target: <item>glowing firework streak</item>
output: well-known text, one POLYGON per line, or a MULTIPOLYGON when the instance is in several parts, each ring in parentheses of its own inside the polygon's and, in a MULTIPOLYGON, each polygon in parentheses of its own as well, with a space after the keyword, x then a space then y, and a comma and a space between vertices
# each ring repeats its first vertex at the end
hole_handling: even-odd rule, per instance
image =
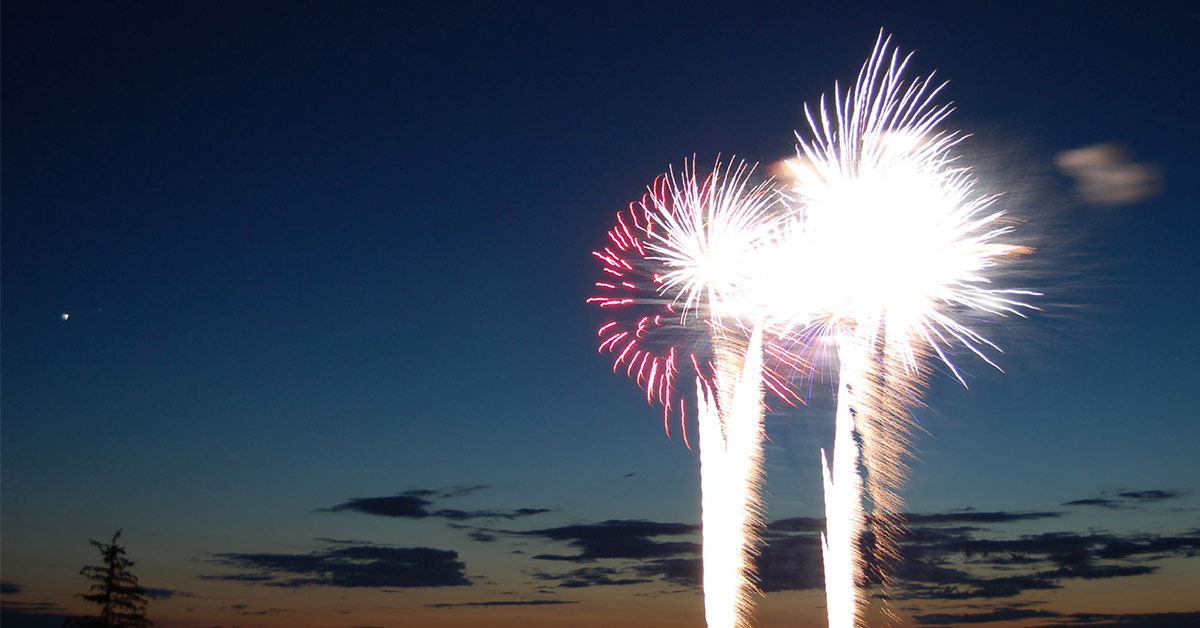
POLYGON ((863 581, 864 561, 858 546, 866 520, 874 525, 877 555, 894 558, 901 501, 897 492, 906 475, 905 459, 912 420, 908 409, 917 402, 924 380, 923 357, 935 353, 961 382, 962 378, 947 355, 947 347, 960 344, 994 366, 983 350, 997 347, 960 319, 959 315, 1023 315, 1021 297, 1035 293, 992 288, 991 281, 1004 260, 1026 253, 1028 248, 997 241, 1012 231, 1003 212, 990 210, 994 197, 975 194, 973 177, 951 151, 964 137, 936 129, 952 109, 932 102, 940 89, 919 78, 906 84, 900 77, 909 58, 900 59, 881 34, 871 58, 864 64, 855 87, 844 94, 835 88, 833 121, 822 97, 818 119, 806 109, 813 139, 798 136, 800 158, 793 162, 796 217, 782 252, 791 268, 827 270, 806 275, 803 290, 781 291, 776 311, 791 311, 793 335, 802 347, 833 341, 839 358, 839 382, 833 460, 829 462, 822 451, 827 523, 823 546, 830 628, 853 628, 862 610, 857 586, 863 581), (864 512, 864 497, 873 510, 869 519, 864 512), (865 483, 859 474, 860 464, 866 472, 865 483))
POLYGON ((624 366, 626 373, 646 387, 648 401, 664 404, 664 426, 674 401, 674 378, 681 366, 695 371, 700 438, 704 579, 706 618, 710 628, 747 627, 755 588, 753 558, 764 514, 760 500, 764 385, 789 404, 797 399, 787 387, 788 376, 806 365, 774 341, 764 343, 761 325, 752 325, 748 341, 745 321, 761 317, 761 299, 749 292, 778 235, 777 223, 783 215, 779 196, 770 183, 750 185, 751 168, 742 163, 723 168, 718 162, 713 172, 702 180, 687 165, 678 179, 673 174, 659 179, 640 203, 618 217, 618 225, 608 233, 611 245, 595 253, 607 278, 595 284, 604 294, 588 300, 602 307, 626 308, 635 315, 600 326, 600 350, 615 353, 614 370, 624 366))
POLYGON ((838 338, 838 349, 841 360, 835 426, 835 435, 832 466, 822 448, 821 457, 827 529, 822 535, 823 563, 826 585, 829 626, 854 626, 858 612, 855 584, 861 580, 863 562, 857 551, 863 523, 862 498, 862 481, 857 470, 860 460, 858 448, 853 439, 855 427, 855 415, 860 409, 860 398, 854 393, 864 390, 862 355, 852 337, 838 338))
POLYGON ((743 368, 721 372, 737 378, 724 390, 732 390, 722 409, 710 389, 700 385, 698 395, 702 504, 703 584, 706 621, 709 628, 749 626, 753 595, 758 592, 753 582, 755 547, 763 522, 763 508, 761 502, 763 423, 762 390, 762 330, 756 327, 744 352, 743 368))

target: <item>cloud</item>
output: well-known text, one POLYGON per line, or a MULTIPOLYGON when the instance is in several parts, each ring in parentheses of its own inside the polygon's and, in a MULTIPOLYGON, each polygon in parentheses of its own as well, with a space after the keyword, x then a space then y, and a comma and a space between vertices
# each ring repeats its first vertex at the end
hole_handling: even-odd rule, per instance
POLYGON ((347 511, 394 518, 423 519, 429 517, 437 517, 455 521, 462 521, 476 519, 513 519, 551 512, 548 508, 520 508, 513 510, 494 510, 430 509, 434 502, 424 497, 450 498, 464 496, 488 487, 481 485, 475 486, 453 487, 445 490, 417 489, 390 496, 372 497, 356 497, 330 507, 318 509, 317 512, 343 512, 347 511))
POLYGON ((616 586, 640 584, 652 582, 652 579, 645 577, 638 577, 631 573, 632 569, 622 569, 606 567, 586 567, 563 573, 554 574, 536 571, 532 574, 535 579, 546 581, 558 581, 558 588, 581 588, 593 586, 616 586))
POLYGON ((484 601, 457 603, 445 603, 425 604, 426 608, 478 607, 519 606, 552 605, 572 604, 576 604, 580 602, 576 600, 517 600, 515 601, 484 601))
POLYGON ((582 524, 512 533, 523 536, 534 536, 564 543, 580 551, 573 555, 542 554, 536 555, 536 559, 587 562, 599 559, 652 559, 699 553, 699 544, 691 541, 657 541, 652 539, 662 536, 696 535, 699 530, 698 524, 662 523, 643 520, 610 520, 595 524, 582 524))
POLYGON ((896 567, 894 584, 890 596, 896 599, 929 599, 956 600, 1009 598, 1030 590, 1060 589, 1064 580, 1078 579, 1089 580, 1130 577, 1153 573, 1158 568, 1145 562, 1173 556, 1191 556, 1200 548, 1200 535, 1190 534, 1171 536, 1132 534, 1051 532, 1004 539, 980 538, 977 530, 969 530, 938 536, 923 535, 918 528, 901 540, 902 562, 896 567))
POLYGON ((1099 497, 1080 499, 1064 502, 1063 506, 1094 506, 1112 509, 1129 509, 1136 508, 1143 504, 1153 503, 1181 498, 1186 495, 1187 491, 1173 490, 1151 489, 1153 490, 1129 491, 1118 492, 1114 495, 1107 491, 1101 493, 1099 497))
POLYGON ((250 582, 282 587, 324 586, 354 588, 363 587, 424 587, 467 586, 471 584, 465 575, 465 564, 459 561, 456 551, 417 547, 408 548, 366 544, 334 544, 327 548, 304 554, 245 553, 214 553, 212 562, 221 566, 242 571, 238 573, 199 576, 206 580, 250 582))
POLYGON ((559 573, 536 571, 531 575, 542 582, 556 582, 557 588, 581 588, 593 586, 613 586, 643 584, 659 580, 689 587, 698 586, 700 570, 700 544, 694 541, 656 540, 661 537, 695 536, 699 531, 699 526, 692 524, 654 522, 645 520, 609 520, 593 524, 581 524, 517 532, 504 532, 510 536, 537 537, 564 544, 577 550, 575 554, 538 554, 532 557, 537 560, 582 563, 590 563, 601 560, 627 561, 625 565, 584 567, 559 573))
POLYGON ((40 601, 34 602, 29 602, 4 600, 2 603, 4 609, 30 613, 43 613, 58 612, 63 610, 57 603, 40 601))
POLYGON ((642 575, 659 578, 666 582, 687 588, 699 588, 702 584, 703 567, 701 558, 697 556, 686 558, 674 558, 654 560, 635 567, 635 571, 642 575))
POLYGON ((550 512, 552 509, 538 508, 521 508, 509 511, 484 510, 476 511, 467 511, 452 509, 444 509, 436 511, 432 515, 456 521, 476 519, 512 519, 550 512))
POLYGON ((142 591, 147 598, 151 600, 163 600, 170 599, 174 597, 189 598, 197 597, 193 593, 175 590, 171 589, 142 587, 142 591))
POLYGON ((1128 614, 1078 613, 1065 616, 1070 618, 1070 623, 1038 624, 1030 628, 1192 628, 1200 624, 1200 611, 1180 612, 1128 614))
POLYGON ((498 539, 495 535, 483 530, 473 530, 468 533, 468 537, 478 542, 493 542, 498 539))
POLYGON ((916 623, 924 625, 936 625, 959 624, 986 623, 1034 618, 1062 617, 1062 615, 1052 611, 1028 609, 1016 607, 1003 607, 993 611, 974 613, 941 613, 918 615, 914 616, 916 623))
POLYGON ((1121 492, 1117 494, 1120 498, 1142 502, 1154 502, 1180 498, 1185 494, 1183 491, 1173 490, 1145 490, 1143 491, 1135 491, 1121 492))
POLYGON ((1061 505, 1068 506, 1096 506, 1114 509, 1123 508, 1122 502, 1118 500, 1103 498, 1087 498, 1065 502, 1061 505))
POLYGON ((382 497, 371 497, 351 498, 345 502, 323 509, 319 509, 320 512, 337 512, 350 511, 387 517, 420 519, 430 516, 427 507, 433 502, 411 495, 399 494, 394 496, 382 497))
POLYGON ((910 525, 937 525, 949 523, 966 523, 987 524, 1006 523, 1054 518, 1060 517, 1062 513, 1052 512, 979 512, 970 509, 959 511, 952 511, 945 513, 923 514, 912 513, 904 515, 903 519, 910 525))
POLYGON ((266 609, 253 611, 244 611, 237 613, 240 615, 247 615, 251 616, 260 615, 275 615, 287 613, 292 613, 299 612, 295 609, 275 608, 270 608, 266 609))
POLYGON ((1162 176, 1157 166, 1141 163, 1133 163, 1123 147, 1114 143, 1103 143, 1058 153, 1054 160, 1061 172, 1075 180, 1078 195, 1087 203, 1103 206, 1115 206, 1135 203, 1157 195, 1160 190, 1162 176))
POLYGON ((23 588, 22 585, 9 581, 0 581, 0 594, 7 595, 20 593, 23 588))
MULTIPOLYGON (((1133 577, 1155 572, 1157 567, 1147 562, 1169 557, 1196 555, 1200 549, 1200 529, 1179 535, 1051 532, 1004 538, 996 529, 1014 523, 1057 520, 1063 513, 1044 511, 985 512, 962 510, 939 513, 909 513, 904 516, 908 526, 899 540, 902 559, 891 568, 893 578, 885 596, 894 599, 963 600, 997 600, 1014 597, 1028 591, 1061 589, 1065 581, 1133 577)), ((768 524, 758 562, 761 589, 767 592, 790 590, 815 590, 824 586, 819 536, 825 522, 818 518, 789 518, 768 524)), ((1116 495, 1113 499, 1149 501, 1172 499, 1182 494, 1177 491, 1130 491, 1116 495)), ((870 533, 863 536, 863 553, 869 565, 879 565, 880 558, 872 555, 870 533)), ((643 568, 648 574, 661 566, 650 562, 643 568)))
POLYGON ((461 485, 442 489, 437 495, 442 498, 452 498, 466 496, 470 495, 478 491, 492 488, 488 485, 461 485))

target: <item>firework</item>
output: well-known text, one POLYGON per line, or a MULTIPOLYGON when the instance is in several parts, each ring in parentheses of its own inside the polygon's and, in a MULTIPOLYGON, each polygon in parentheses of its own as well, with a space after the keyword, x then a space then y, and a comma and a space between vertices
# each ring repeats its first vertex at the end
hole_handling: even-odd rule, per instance
MULTIPOLYGON (((594 284, 597 294, 586 301, 615 314, 598 328, 599 352, 612 354, 614 372, 623 372, 645 389, 647 402, 663 406, 664 429, 669 433, 671 412, 678 414, 681 434, 688 443, 686 400, 699 391, 683 390, 681 385, 697 378, 708 388, 717 388, 716 346, 747 342, 751 320, 764 316, 763 300, 750 294, 755 268, 768 261, 783 216, 782 199, 769 181, 751 185, 752 168, 743 162, 722 167, 718 160, 712 172, 701 179, 691 163, 678 175, 673 172, 658 177, 639 201, 617 215, 604 247, 591 253, 600 263, 601 275, 594 284)), ((811 367, 775 338, 764 342, 763 384, 775 400, 792 406, 801 401, 788 383, 799 373, 807 373, 811 367)))
POLYGON ((605 248, 595 251, 605 277, 594 285, 602 294, 588 300, 603 308, 618 308, 624 315, 599 327, 600 351, 614 354, 614 370, 622 369, 646 390, 647 401, 662 403, 666 430, 671 410, 678 405, 681 429, 687 441, 684 398, 677 390, 677 374, 685 369, 694 381, 700 437, 705 615, 711 628, 748 627, 753 594, 753 557, 763 519, 760 497, 764 402, 764 387, 786 403, 798 401, 786 384, 805 364, 775 341, 763 340, 764 300, 752 291, 779 233, 779 221, 787 215, 771 182, 751 184, 752 167, 734 162, 723 168, 719 160, 711 174, 702 179, 687 164, 678 178, 673 172, 658 179, 639 203, 619 215, 605 248))
POLYGON ((988 315, 1020 315, 1030 306, 1021 301, 1032 292, 997 288, 991 283, 1006 261, 1029 251, 1026 247, 1004 242, 1014 227, 1003 211, 991 209, 996 197, 976 193, 974 177, 953 150, 966 136, 938 129, 952 109, 934 102, 941 87, 919 77, 907 83, 900 78, 910 57, 901 58, 881 34, 854 87, 843 93, 835 86, 832 116, 823 97, 816 117, 806 108, 811 138, 799 135, 798 158, 792 161, 794 214, 789 235, 778 250, 787 268, 821 268, 821 273, 806 273, 802 289, 779 290, 774 312, 788 317, 785 327, 800 348, 832 345, 837 349, 839 380, 832 464, 822 455, 827 521, 823 544, 830 627, 854 627, 861 610, 858 589, 864 578, 864 561, 858 547, 865 521, 873 523, 878 555, 893 557, 901 502, 897 490, 906 475, 905 459, 912 422, 909 412, 924 385, 926 356, 936 356, 962 382, 962 377, 949 358, 953 346, 962 346, 995 366, 985 353, 997 347, 967 322, 988 315), (872 511, 864 513, 864 498, 872 511))
POLYGON ((998 348, 973 327, 985 316, 1023 315, 1030 292, 993 286, 1006 262, 1029 251, 1007 241, 1014 223, 993 206, 996 198, 975 192, 975 179, 953 150, 966 136, 938 129, 952 109, 934 102, 941 87, 919 77, 906 83, 901 78, 909 57, 900 58, 881 34, 854 87, 844 93, 835 86, 831 113, 823 97, 816 117, 806 108, 811 137, 800 136, 788 197, 769 182, 752 186, 746 164, 720 166, 702 180, 692 167, 660 177, 640 201, 618 216, 606 247, 595 252, 604 275, 591 302, 625 314, 599 327, 600 351, 614 354, 614 364, 646 389, 646 401, 662 403, 665 430, 676 407, 686 443, 685 397, 676 386, 681 369, 694 381, 700 432, 705 607, 709 626, 748 626, 753 586, 754 545, 764 517, 760 499, 764 388, 789 404, 797 401, 789 383, 812 374, 808 358, 833 348, 838 360, 838 397, 832 460, 821 450, 827 524, 822 540, 830 627, 854 628, 862 611, 858 587, 865 581, 865 564, 859 546, 867 522, 873 526, 879 578, 886 584, 886 559, 898 557, 894 539, 900 525, 901 497, 913 421, 909 410, 920 401, 930 358, 935 357, 966 385, 949 356, 961 346, 994 366, 987 353, 998 348))

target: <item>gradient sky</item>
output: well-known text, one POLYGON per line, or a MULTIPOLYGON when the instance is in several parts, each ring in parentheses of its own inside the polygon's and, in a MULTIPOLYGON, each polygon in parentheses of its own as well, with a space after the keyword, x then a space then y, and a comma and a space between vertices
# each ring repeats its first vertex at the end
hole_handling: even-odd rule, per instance
MULTIPOLYGON (((1197 375, 1200 248, 1197 13, 1191 3, 929 3, 903 10, 872 3, 759 3, 747 5, 560 3, 512 10, 499 3, 72 3, 3 2, 2 379, 2 593, 6 628, 85 611, 79 567, 98 559, 87 539, 108 539, 117 527, 152 598, 149 616, 163 626, 701 626, 695 571, 699 499, 697 454, 663 433, 660 413, 594 349, 598 315, 583 303, 597 269, 591 254, 614 215, 671 164, 732 154, 767 163, 791 155, 804 104, 854 77, 882 26, 914 57, 913 69, 951 81, 944 93, 959 106, 950 123, 975 134, 963 150, 1039 248, 1024 284, 1046 292, 1040 315, 995 330, 1005 374, 964 356, 970 391, 940 374, 929 392, 907 497, 913 530, 891 603, 909 626, 1184 626, 1200 622, 1200 492, 1197 375), (1110 161, 1062 171, 1064 154, 1110 161)), ((809 408, 768 417, 768 537, 757 626, 824 626, 815 518, 822 516, 817 450, 833 438, 828 386, 816 385, 809 408)))

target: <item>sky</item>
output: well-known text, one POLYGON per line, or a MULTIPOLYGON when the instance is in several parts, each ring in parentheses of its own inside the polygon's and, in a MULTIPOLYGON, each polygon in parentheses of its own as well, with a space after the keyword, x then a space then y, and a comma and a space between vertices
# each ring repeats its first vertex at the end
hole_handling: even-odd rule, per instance
MULTIPOLYGON (((595 347, 602 314, 585 304, 599 268, 591 254, 618 213, 668 167, 734 155, 769 165, 793 154, 805 104, 854 79, 882 27, 912 59, 913 72, 950 81, 942 93, 958 107, 948 123, 974 135, 961 146, 985 190, 995 192, 1037 250, 1016 281, 1045 294, 1031 318, 988 326, 1003 373, 970 356, 958 356, 969 387, 937 373, 926 396, 905 496, 910 527, 888 604, 906 626, 1113 627, 1185 626, 1200 622, 1200 473, 1196 472, 1200 281, 1196 103, 1200 98, 1195 8, 1184 2, 925 3, 899 9, 875 2, 702 4, 646 3, 78 3, 9 1, 2 4, 0 375, 0 589, 5 627, 56 625, 62 616, 89 612, 79 568, 100 558, 87 540, 107 540, 119 528, 158 625, 183 628, 254 626, 696 626, 704 621, 698 583, 699 457, 595 347)), ((833 440, 830 382, 807 391, 809 405, 767 416, 767 525, 755 626, 824 626, 819 545, 822 502, 818 451, 833 440)), ((867 624, 882 625, 877 595, 867 624)))

